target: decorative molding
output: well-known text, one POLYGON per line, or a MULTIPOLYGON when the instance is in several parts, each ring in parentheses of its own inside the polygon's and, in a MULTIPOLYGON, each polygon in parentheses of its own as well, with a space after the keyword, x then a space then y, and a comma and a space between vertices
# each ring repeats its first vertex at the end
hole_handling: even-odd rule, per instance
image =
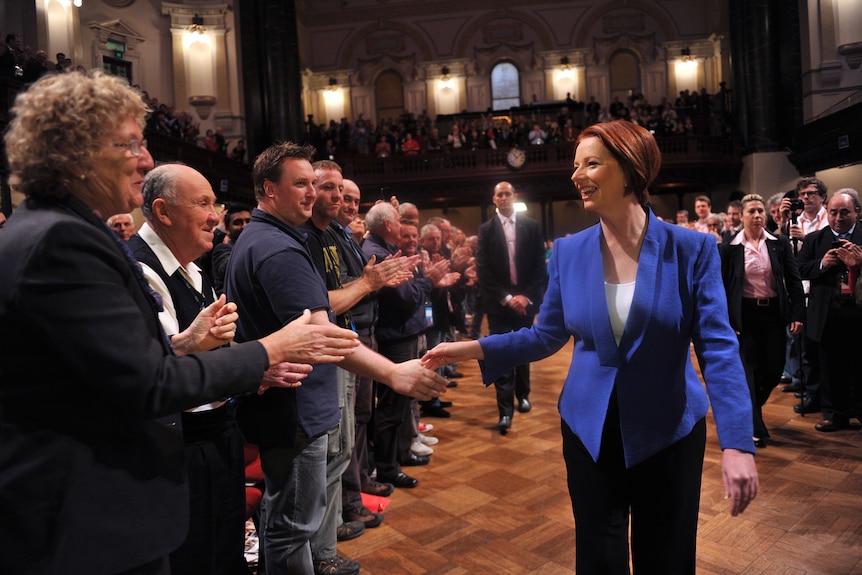
POLYGON ((405 51, 405 43, 404 34, 398 31, 388 31, 369 35, 365 40, 366 50, 367 54, 371 55, 376 54, 390 54, 405 51))
POLYGON ((120 39, 126 46, 127 52, 134 52, 137 45, 146 41, 145 37, 140 35, 129 26, 119 19, 114 19, 103 22, 93 22, 88 25, 89 29, 93 31, 95 37, 100 47, 103 47, 109 39, 120 39))
POLYGON ((168 15, 171 19, 171 28, 186 30, 192 23, 192 19, 196 16, 203 18, 203 26, 209 30, 220 29, 225 29, 225 16, 231 9, 230 5, 221 3, 206 5, 181 4, 166 2, 162 2, 162 7, 161 11, 162 15, 168 15))
POLYGON ((643 62, 650 62, 656 60, 660 52, 659 47, 656 45, 654 32, 642 35, 624 34, 607 37, 596 37, 593 41, 593 55, 595 60, 595 64, 601 65, 605 65, 609 63, 611 56, 620 50, 629 50, 636 53, 643 62))
POLYGON ((838 47, 838 52, 840 55, 844 56, 849 67, 854 70, 859 68, 862 63, 862 42, 857 42, 855 43, 845 44, 838 47))
POLYGON ((636 12, 626 11, 606 14, 601 17, 602 27, 603 33, 608 35, 619 34, 631 34, 645 30, 645 16, 643 12, 636 12))
POLYGON ((486 44, 496 45, 505 44, 509 44, 513 42, 520 42, 524 37, 522 23, 511 21, 510 22, 490 24, 483 26, 482 31, 483 39, 486 44))
POLYGON ((103 3, 115 8, 123 8, 131 6, 136 0, 102 0, 103 3))

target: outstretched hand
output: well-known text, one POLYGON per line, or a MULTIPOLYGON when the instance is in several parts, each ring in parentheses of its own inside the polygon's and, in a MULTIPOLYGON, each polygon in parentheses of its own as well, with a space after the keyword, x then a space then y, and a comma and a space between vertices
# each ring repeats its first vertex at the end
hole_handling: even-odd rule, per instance
POLYGON ((310 364, 338 362, 354 352, 360 344, 356 333, 336 326, 328 322, 322 323, 311 323, 311 311, 305 310, 301 316, 286 325, 276 332, 259 340, 267 351, 272 365, 286 361, 310 364))
POLYGON ((400 394, 408 395, 422 401, 428 401, 446 392, 448 380, 434 371, 423 366, 418 358, 395 365, 391 380, 393 389, 400 394))
POLYGON ((428 369, 435 370, 445 365, 473 359, 480 360, 484 359, 484 354, 479 341, 469 341, 467 342, 448 342, 440 343, 432 349, 427 351, 425 355, 421 358, 422 365, 428 369))

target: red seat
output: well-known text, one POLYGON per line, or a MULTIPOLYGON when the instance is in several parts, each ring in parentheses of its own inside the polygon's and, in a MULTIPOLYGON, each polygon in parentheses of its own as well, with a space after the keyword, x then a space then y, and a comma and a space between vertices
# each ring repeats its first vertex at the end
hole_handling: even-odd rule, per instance
POLYGON ((264 479, 259 454, 258 446, 246 443, 244 447, 245 465, 246 497, 246 517, 250 517, 259 505, 263 494, 263 481, 264 479))

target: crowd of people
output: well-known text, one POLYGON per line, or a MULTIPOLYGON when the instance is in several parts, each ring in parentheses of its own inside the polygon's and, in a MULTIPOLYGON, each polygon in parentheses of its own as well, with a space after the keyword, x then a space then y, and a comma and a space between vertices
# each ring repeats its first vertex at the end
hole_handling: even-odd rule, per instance
POLYGON ((862 286, 856 281, 862 260, 862 238, 856 230, 861 208, 857 191, 845 187, 828 196, 827 184, 815 177, 800 178, 794 189, 764 197, 753 193, 730 201, 724 212, 714 213, 708 195, 695 198, 695 218, 690 220, 687 210, 676 212, 676 225, 713 235, 722 256, 724 278, 733 325, 739 335, 754 407, 755 444, 765 448, 769 434, 759 413, 777 382, 782 382, 781 392, 794 393, 801 402, 793 407, 797 414, 821 413, 822 417, 814 426, 817 431, 830 432, 848 428, 851 419, 862 416, 862 381, 847 368, 846 355, 840 355, 858 342, 851 322, 861 320, 862 286))
POLYGON ((41 49, 34 51, 29 45, 23 45, 17 33, 8 33, 0 47, 0 78, 12 78, 17 79, 27 85, 33 83, 46 74, 54 72, 61 73, 75 69, 79 71, 82 67, 73 67, 72 59, 61 52, 56 54, 56 62, 51 62, 46 51, 41 49))
POLYGON ((316 124, 310 115, 307 120, 305 142, 317 148, 317 156, 337 160, 353 155, 387 158, 395 155, 412 156, 422 154, 464 150, 492 149, 545 144, 574 144, 581 130, 596 123, 625 119, 642 126, 657 136, 684 135, 724 136, 729 133, 731 123, 729 102, 730 94, 722 83, 720 91, 711 95, 703 88, 699 93, 684 90, 672 101, 666 97, 657 103, 650 103, 642 93, 635 91, 624 100, 616 96, 609 105, 600 105, 593 96, 586 102, 578 102, 569 96, 556 114, 533 112, 529 114, 516 113, 510 118, 497 116, 490 110, 476 118, 474 113, 457 116, 441 131, 442 123, 433 121, 425 109, 417 115, 407 111, 396 118, 382 118, 375 124, 361 115, 353 122, 344 116, 340 121, 330 120, 328 124, 316 124))
POLYGON ((856 288, 862 258, 859 198, 854 190, 841 189, 828 198, 822 181, 804 177, 793 191, 768 199, 752 193, 730 203, 725 224, 715 220, 708 196, 696 198, 697 222, 663 223, 648 206, 649 187, 660 169, 660 153, 651 129, 625 119, 592 123, 575 136, 572 181, 587 210, 599 215, 599 224, 557 242, 548 256, 538 223, 514 209, 518 192, 506 181, 488 191, 497 212, 470 237, 442 217, 422 218, 416 205, 392 197, 359 216, 361 189, 326 155, 314 162, 315 147, 283 141, 259 153, 251 169, 256 206, 231 205, 219 214, 215 194, 203 174, 179 163, 155 167, 143 136, 148 101, 117 77, 75 72, 45 76, 17 98, 6 140, 13 188, 27 198, 0 232, 0 254, 10 279, 0 284, 0 401, 0 494, 0 535, 16 554, 0 554, 0 570, 12 572, 244 573, 244 442, 257 446, 265 485, 256 520, 261 542, 261 566, 268 574, 357 575, 361 565, 338 554, 337 545, 383 523, 384 515, 363 505, 362 493, 381 496, 420 486, 407 468, 429 464, 440 442, 429 432, 457 409, 443 394, 458 383, 457 363, 479 358, 484 382, 495 385, 499 433, 508 434, 515 414, 531 412, 529 364, 556 352, 574 335, 576 351, 560 399, 563 446, 576 525, 578 567, 589 572, 636 571, 693 573, 707 410, 711 404, 723 452, 722 474, 732 516, 743 512, 759 491, 753 453, 770 437, 760 410, 784 370, 803 410, 822 409, 818 432, 840 431, 862 415, 862 379, 848 359, 859 346, 862 299, 856 288), (140 206, 146 222, 136 231, 128 212, 140 206), (705 388, 691 362, 692 343, 699 360, 705 388), (806 310, 802 279, 810 283, 806 310), (490 334, 481 334, 484 314, 490 334))

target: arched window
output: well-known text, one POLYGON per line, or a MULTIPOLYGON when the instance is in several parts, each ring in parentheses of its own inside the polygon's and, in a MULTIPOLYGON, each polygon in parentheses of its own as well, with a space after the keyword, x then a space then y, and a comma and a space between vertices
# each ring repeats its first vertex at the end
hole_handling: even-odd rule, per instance
POLYGON ((504 110, 521 105, 519 71, 511 62, 499 62, 491 71, 492 107, 493 110, 504 110))

